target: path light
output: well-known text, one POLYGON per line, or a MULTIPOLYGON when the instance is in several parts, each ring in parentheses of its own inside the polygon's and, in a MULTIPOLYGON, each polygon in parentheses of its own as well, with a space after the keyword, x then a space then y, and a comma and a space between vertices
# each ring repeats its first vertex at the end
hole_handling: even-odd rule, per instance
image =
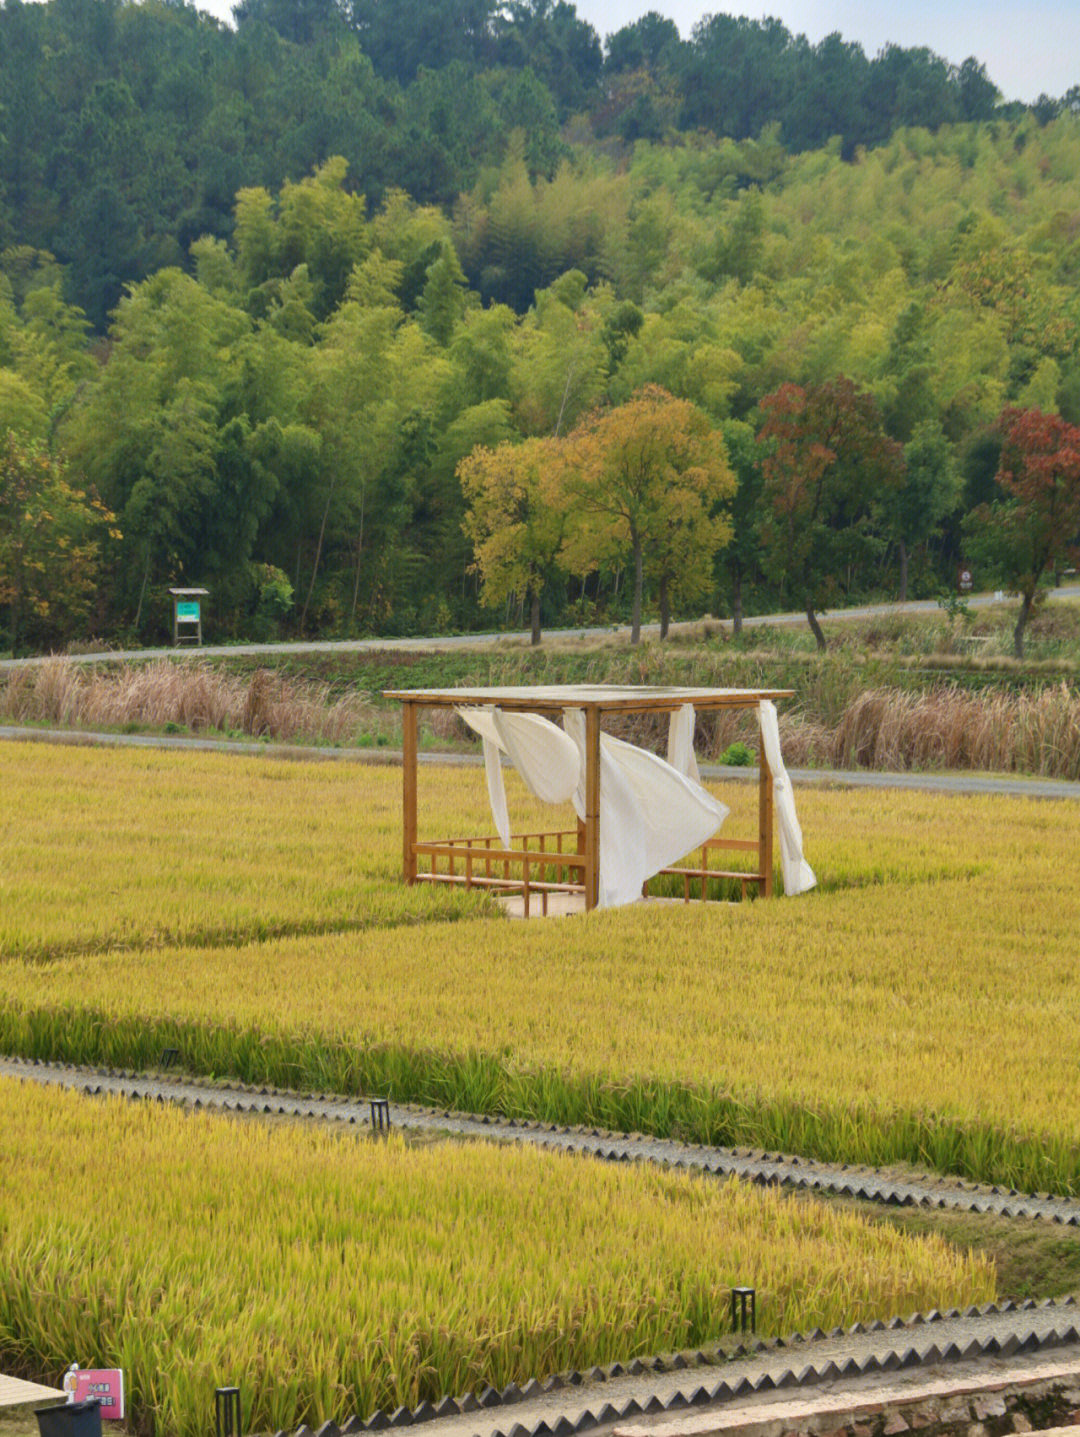
POLYGON ((239 1389, 235 1387, 216 1388, 215 1399, 216 1437, 241 1437, 241 1410, 239 1389))
POLYGON ((752 1287, 737 1286, 731 1289, 731 1323, 733 1331, 756 1333, 756 1290, 752 1287))
POLYGON ((372 1130, 383 1131, 389 1131, 390 1123, 389 1102, 388 1098, 373 1098, 370 1100, 371 1120, 372 1130))

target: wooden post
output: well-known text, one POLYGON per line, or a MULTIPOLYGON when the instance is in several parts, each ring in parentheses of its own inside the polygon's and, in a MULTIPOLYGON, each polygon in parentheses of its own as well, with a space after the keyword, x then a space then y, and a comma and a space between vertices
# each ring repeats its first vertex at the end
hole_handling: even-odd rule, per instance
POLYGON ((588 912, 597 906, 599 898, 600 783, 600 717, 598 708, 593 704, 586 707, 585 768, 585 907, 588 912))
POLYGON ((415 847, 417 839, 417 704, 407 701, 403 703, 402 717, 403 727, 402 748, 403 770, 403 875, 406 882, 412 884, 416 882, 417 862, 415 847))
POLYGON ((759 740, 759 863, 762 876, 761 893, 768 898, 773 895, 774 881, 773 839, 774 819, 773 775, 766 755, 763 735, 759 740))

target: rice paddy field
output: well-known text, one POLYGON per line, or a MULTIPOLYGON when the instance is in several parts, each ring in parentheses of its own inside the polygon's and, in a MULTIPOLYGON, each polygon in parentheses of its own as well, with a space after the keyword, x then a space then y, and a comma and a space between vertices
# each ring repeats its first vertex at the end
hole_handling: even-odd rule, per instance
MULTIPOLYGON (((400 771, 386 767, 15 744, 0 745, 0 1051, 99 1063, 147 1066, 174 1045, 191 1071, 722 1140, 858 1161, 910 1162, 1019 1186, 1080 1192, 1080 1105, 1078 812, 1066 802, 818 789, 798 791, 800 818, 821 888, 800 899, 688 908, 662 905, 528 924, 497 917, 480 896, 400 886, 400 771)), ((239 1381, 253 1431, 287 1427, 722 1336, 731 1282, 757 1285, 768 1332, 991 1297, 993 1269, 930 1238, 912 1238, 819 1206, 669 1174, 466 1145, 426 1149, 121 1105, 2 1083, 0 1099, 0 1259, 0 1366, 55 1382, 75 1352, 128 1367, 137 1430, 169 1437, 205 1428, 215 1385, 239 1381)), ((483 780, 476 770, 421 770, 421 832, 486 832, 483 780)), ((719 785, 735 836, 753 830, 756 790, 719 785)), ((528 826, 539 816, 511 787, 511 814, 528 826)))
POLYGON ((137 1425, 189 1437, 205 1431, 213 1391, 226 1374, 242 1388, 248 1430, 271 1430, 390 1408, 548 1373, 705 1342, 719 1334, 732 1283, 753 1282, 770 1329, 784 1331, 874 1317, 878 1312, 984 1300, 994 1296, 994 1273, 985 1259, 961 1256, 938 1238, 916 1241, 852 1215, 745 1187, 480 1144, 410 1151, 396 1136, 385 1142, 141 1107, 119 1100, 93 1105, 75 1094, 0 1083, 0 1159, 5 1175, 0 1353, 7 1333, 62 1371, 71 1352, 85 1352, 88 1332, 130 1376, 137 1425))

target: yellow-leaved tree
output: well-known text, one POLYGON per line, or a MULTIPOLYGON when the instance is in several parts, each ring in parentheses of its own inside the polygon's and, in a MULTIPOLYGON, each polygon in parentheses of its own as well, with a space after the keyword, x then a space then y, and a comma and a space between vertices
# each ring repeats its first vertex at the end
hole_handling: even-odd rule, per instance
POLYGON ((540 599, 545 586, 559 569, 570 517, 567 501, 567 446, 552 438, 532 438, 520 443, 507 441, 493 448, 479 445, 458 464, 457 472, 468 507, 463 527, 475 546, 475 566, 481 577, 483 602, 493 606, 516 594, 529 603, 531 643, 540 644, 540 599))
POLYGON ((566 550, 576 569, 629 553, 634 577, 631 643, 639 642, 645 574, 656 583, 662 638, 666 636, 673 597, 688 600, 707 592, 712 582, 714 556, 731 538, 731 525, 722 505, 733 496, 736 485, 722 437, 701 409, 655 385, 644 386, 620 407, 596 411, 579 424, 567 442, 569 485, 580 519, 567 539, 566 550))

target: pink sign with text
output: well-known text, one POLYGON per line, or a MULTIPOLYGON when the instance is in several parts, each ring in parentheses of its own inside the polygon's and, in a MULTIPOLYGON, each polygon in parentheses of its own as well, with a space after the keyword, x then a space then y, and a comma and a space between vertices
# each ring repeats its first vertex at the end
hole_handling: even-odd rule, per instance
POLYGON ((74 1374, 74 1401, 80 1402, 95 1398, 100 1402, 102 1420, 121 1420, 124 1416, 124 1394, 123 1371, 119 1369, 79 1369, 74 1374))

